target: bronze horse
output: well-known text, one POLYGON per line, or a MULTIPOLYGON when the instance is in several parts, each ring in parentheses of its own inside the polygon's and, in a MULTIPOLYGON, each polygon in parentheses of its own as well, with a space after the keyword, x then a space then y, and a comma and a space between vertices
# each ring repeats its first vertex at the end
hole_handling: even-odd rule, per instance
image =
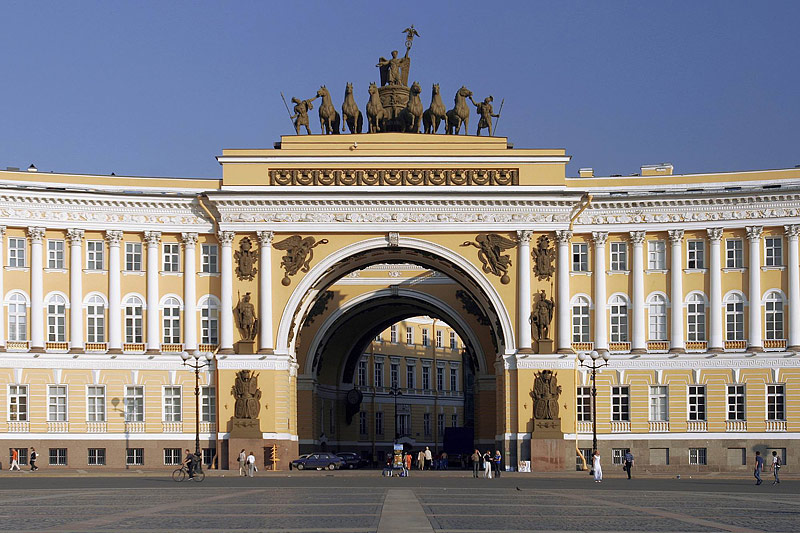
POLYGON ((368 132, 371 133, 376 133, 382 131, 385 121, 388 116, 381 102, 378 89, 375 83, 370 83, 368 93, 369 91, 370 98, 367 104, 368 132))
POLYGON ((319 115, 322 133, 325 134, 339 134, 339 129, 340 117, 332 103, 330 94, 325 85, 320 87, 316 96, 322 98, 322 103, 319 109, 319 115))
POLYGON ((411 87, 409 93, 409 99, 406 107, 400 111, 399 118, 403 126, 403 132, 419 133, 423 112, 423 108, 420 97, 421 89, 420 85, 415 81, 411 87))
POLYGON ((342 107, 342 132, 345 132, 345 124, 351 133, 362 133, 363 123, 363 116, 354 100, 352 83, 348 82, 346 85, 344 100, 342 107))
POLYGON ((459 134, 462 122, 464 126, 465 135, 467 135, 470 111, 465 99, 472 97, 473 93, 463 85, 457 92, 454 99, 455 105, 453 109, 447 111, 447 134, 459 134))
POLYGON ((447 120, 447 114, 446 109, 442 101, 440 93, 439 84, 433 84, 432 90, 431 103, 429 108, 424 112, 423 117, 424 133, 436 133, 441 122, 447 120))

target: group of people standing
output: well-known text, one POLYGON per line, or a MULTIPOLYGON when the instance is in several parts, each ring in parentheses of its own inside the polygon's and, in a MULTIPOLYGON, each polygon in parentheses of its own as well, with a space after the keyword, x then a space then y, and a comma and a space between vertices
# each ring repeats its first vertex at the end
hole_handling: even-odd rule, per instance
MULTIPOLYGON (((11 465, 9 471, 17 470, 20 471, 21 469, 19 463, 19 450, 15 448, 11 450, 11 465)), ((39 469, 36 465, 36 461, 38 457, 38 455, 34 447, 30 447, 30 457, 29 461, 30 467, 30 471, 36 471, 39 469)))
POLYGON ((239 471, 240 476, 254 477, 254 474, 257 470, 254 453, 252 451, 248 454, 245 453, 245 449, 242 449, 238 457, 239 471))
POLYGON ((502 456, 500 451, 496 450, 494 454, 489 450, 482 454, 477 448, 470 458, 473 468, 473 477, 478 479, 480 470, 483 470, 483 478, 488 479, 495 477, 499 478, 501 474, 501 470, 502 456))

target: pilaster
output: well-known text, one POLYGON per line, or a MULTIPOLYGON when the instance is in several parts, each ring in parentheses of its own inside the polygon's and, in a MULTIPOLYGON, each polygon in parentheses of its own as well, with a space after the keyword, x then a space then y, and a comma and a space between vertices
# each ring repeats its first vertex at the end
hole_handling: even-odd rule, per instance
POLYGON ((574 353, 571 346, 571 331, 570 308, 569 302, 571 297, 570 290, 570 245, 572 237, 572 231, 568 230, 556 231, 557 246, 558 250, 557 265, 558 277, 557 281, 558 291, 556 310, 557 314, 558 346, 558 353, 565 354, 570 354, 574 353))
POLYGON ((531 316, 531 266, 530 243, 533 232, 530 230, 518 230, 517 235, 518 246, 517 251, 518 277, 517 306, 518 342, 518 352, 523 353, 532 353, 531 316))
POLYGON ((709 242, 709 272, 710 276, 709 283, 709 339, 708 352, 720 353, 724 351, 723 332, 722 274, 721 265, 721 241, 723 232, 722 228, 708 228, 707 231, 709 242))
POLYGON ((749 261, 748 267, 749 279, 749 292, 748 296, 749 304, 749 319, 748 346, 747 350, 753 352, 763 352, 762 332, 761 279, 761 253, 761 238, 763 230, 763 226, 748 226, 746 229, 748 243, 749 261))
POLYGON ((633 247, 632 262, 633 286, 632 296, 633 304, 633 332, 631 350, 632 353, 647 353, 646 337, 644 279, 644 255, 643 246, 646 234, 646 231, 631 231, 630 236, 633 247))
POLYGON ((70 279, 70 353, 80 353, 84 351, 83 312, 82 265, 82 246, 84 235, 84 230, 78 229, 67 229, 67 235, 70 245, 70 269, 69 273, 70 279))
POLYGON ((608 351, 607 307, 606 280, 606 248, 605 246, 609 236, 608 232, 592 232, 592 237, 594 245, 594 269, 593 276, 594 280, 595 316, 594 348, 598 351, 608 351))
POLYGON ((682 275, 683 275, 682 246, 684 234, 684 230, 680 229, 668 230, 668 232, 671 249, 670 276, 671 323, 670 348, 670 353, 685 353, 685 348, 683 308, 683 297, 682 275))
POLYGON ((271 246, 274 236, 274 232, 270 231, 259 231, 257 235, 260 245, 260 249, 259 292, 259 353, 271 354, 274 350, 272 306, 272 281, 271 246))

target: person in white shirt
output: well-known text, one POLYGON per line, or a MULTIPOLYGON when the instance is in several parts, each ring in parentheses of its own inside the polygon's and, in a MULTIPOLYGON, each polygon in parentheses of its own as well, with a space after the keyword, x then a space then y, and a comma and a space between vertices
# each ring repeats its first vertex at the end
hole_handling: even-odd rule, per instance
POLYGON ((598 483, 602 481, 602 468, 600 462, 600 456, 599 451, 595 450, 593 454, 593 460, 594 480, 598 483))
POLYGON ((772 469, 774 477, 773 485, 779 483, 780 483, 779 476, 779 470, 782 464, 782 462, 776 451, 772 451, 772 469))
POLYGON ((426 468, 430 469, 432 466, 432 453, 428 446, 427 448, 426 446, 425 453, 425 464, 426 468))
POLYGON ((247 454, 245 453, 245 449, 242 449, 238 457, 239 469, 240 476, 247 476, 246 467, 247 454))
POLYGON ((247 469, 247 475, 250 477, 254 477, 255 469, 255 457, 252 451, 249 454, 246 459, 247 469))

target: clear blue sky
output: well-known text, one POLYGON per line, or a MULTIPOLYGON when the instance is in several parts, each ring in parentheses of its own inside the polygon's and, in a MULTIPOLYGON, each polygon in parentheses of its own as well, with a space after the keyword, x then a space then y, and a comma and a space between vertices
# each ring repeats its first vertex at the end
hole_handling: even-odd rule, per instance
MULTIPOLYGON (((590 166, 602 174, 637 172, 641 164, 673 162, 678 173, 791 167, 800 163, 800 1, 567 2, 561 1, 480 2, 476 1, 281 1, 277 2, 91 1, 49 2, 0 0, 0 107, 0 167, 37 165, 41 171, 164 176, 219 177, 221 170, 214 158, 224 148, 270 147, 283 134, 294 133, 279 95, 311 97, 321 83, 329 86, 338 109, 346 81, 354 82, 358 105, 365 108, 368 82, 378 80, 377 59, 403 47, 402 29, 413 22, 421 34, 412 51, 411 77, 423 85, 423 104, 428 107, 431 83, 440 83, 446 105, 463 83, 480 98, 493 94, 496 108, 506 98, 498 131, 518 147, 563 147, 574 157, 567 172, 575 176, 579 167, 590 166)), ((312 131, 320 132, 315 109, 312 113, 312 131)))

